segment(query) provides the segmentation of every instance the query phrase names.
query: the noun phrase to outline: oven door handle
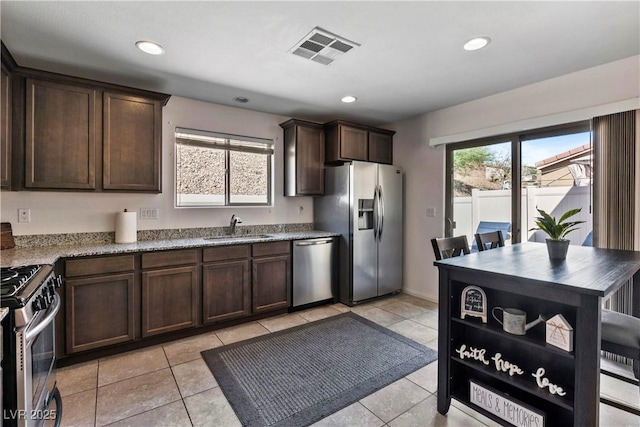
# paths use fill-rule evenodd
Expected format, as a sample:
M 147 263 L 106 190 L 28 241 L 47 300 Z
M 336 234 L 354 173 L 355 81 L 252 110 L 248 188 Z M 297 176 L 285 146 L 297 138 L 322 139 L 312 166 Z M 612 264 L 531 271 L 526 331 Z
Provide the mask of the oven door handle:
M 45 317 L 32 329 L 27 330 L 25 334 L 25 339 L 26 343 L 29 343 L 42 331 L 53 321 L 60 308 L 61 304 L 60 299 L 58 295 L 54 293 L 53 297 L 53 301 Z

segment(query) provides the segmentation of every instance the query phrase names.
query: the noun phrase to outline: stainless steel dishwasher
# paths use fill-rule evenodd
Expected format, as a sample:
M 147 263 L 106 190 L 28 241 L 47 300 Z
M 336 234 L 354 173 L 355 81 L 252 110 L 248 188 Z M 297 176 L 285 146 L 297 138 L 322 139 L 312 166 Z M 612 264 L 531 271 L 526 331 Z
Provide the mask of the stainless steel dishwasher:
M 292 296 L 293 302 L 292 307 L 297 307 L 334 298 L 334 291 L 337 263 L 337 252 L 336 238 L 329 238 L 318 238 L 293 241 L 293 281 Z

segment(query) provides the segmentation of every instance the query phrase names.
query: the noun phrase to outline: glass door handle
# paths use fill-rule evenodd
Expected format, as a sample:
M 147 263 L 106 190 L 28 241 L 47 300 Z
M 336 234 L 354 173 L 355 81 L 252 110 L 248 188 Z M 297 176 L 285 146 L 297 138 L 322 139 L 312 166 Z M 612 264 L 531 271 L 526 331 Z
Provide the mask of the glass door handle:
M 455 221 L 453 221 L 448 217 L 446 217 L 446 221 L 447 221 L 445 229 L 445 235 L 450 232 L 451 234 L 452 235 L 453 235 L 453 231 L 456 227 L 456 225 Z

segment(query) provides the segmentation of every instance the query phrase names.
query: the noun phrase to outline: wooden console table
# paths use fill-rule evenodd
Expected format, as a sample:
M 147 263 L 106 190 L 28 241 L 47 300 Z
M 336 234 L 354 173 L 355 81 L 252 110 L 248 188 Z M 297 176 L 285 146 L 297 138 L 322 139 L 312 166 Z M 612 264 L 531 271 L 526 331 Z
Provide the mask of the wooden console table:
M 633 277 L 633 315 L 640 318 L 640 252 L 571 246 L 565 262 L 550 262 L 544 243 L 523 243 L 473 254 L 434 262 L 439 269 L 438 413 L 447 414 L 452 397 L 500 423 L 510 423 L 492 411 L 478 405 L 478 393 L 473 404 L 470 389 L 470 380 L 494 392 L 492 404 L 497 396 L 522 405 L 526 410 L 508 415 L 518 417 L 527 415 L 526 409 L 543 414 L 545 425 L 597 426 L 599 421 L 600 318 L 602 301 Z M 569 352 L 546 343 L 544 322 L 531 328 L 522 336 L 507 334 L 491 315 L 492 309 L 497 306 L 518 308 L 527 312 L 527 322 L 532 322 L 540 313 L 546 320 L 561 313 L 573 328 L 573 351 Z M 479 317 L 466 315 L 461 319 L 461 294 L 469 285 L 480 287 L 486 295 L 487 324 Z M 517 365 L 524 373 L 512 375 L 496 368 L 495 353 L 501 353 L 497 358 Z M 551 392 L 551 386 L 540 386 L 533 374 L 544 368 L 544 376 L 553 386 L 562 386 L 564 395 Z M 482 356 L 460 352 L 463 345 L 467 351 L 472 347 L 478 351 L 485 350 Z

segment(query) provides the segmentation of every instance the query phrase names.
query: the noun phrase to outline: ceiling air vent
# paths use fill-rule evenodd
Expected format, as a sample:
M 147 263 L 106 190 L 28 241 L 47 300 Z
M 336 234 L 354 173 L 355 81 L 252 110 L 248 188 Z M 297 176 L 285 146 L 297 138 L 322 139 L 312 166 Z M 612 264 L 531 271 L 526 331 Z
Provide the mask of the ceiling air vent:
M 322 64 L 328 65 L 338 58 L 360 44 L 353 42 L 322 29 L 318 27 L 316 27 L 294 46 L 290 51 L 291 53 Z

